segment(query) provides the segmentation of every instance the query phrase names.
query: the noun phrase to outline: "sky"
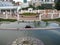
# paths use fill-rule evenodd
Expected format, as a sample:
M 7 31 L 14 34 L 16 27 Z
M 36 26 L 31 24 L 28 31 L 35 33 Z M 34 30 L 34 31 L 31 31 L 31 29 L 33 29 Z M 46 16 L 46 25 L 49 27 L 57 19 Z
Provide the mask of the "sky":
M 19 1 L 23 2 L 23 0 L 14 0 L 12 1 L 18 2 Z M 31 0 L 27 0 L 29 1 Z

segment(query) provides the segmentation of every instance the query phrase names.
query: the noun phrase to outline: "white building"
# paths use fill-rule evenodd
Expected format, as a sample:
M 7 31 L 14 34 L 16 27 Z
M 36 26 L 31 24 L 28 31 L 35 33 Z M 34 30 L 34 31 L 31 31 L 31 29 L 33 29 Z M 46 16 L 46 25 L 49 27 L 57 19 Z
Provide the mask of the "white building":
M 20 5 L 13 6 L 15 5 L 12 3 L 12 0 L 0 0 L 0 14 L 2 14 L 7 11 L 7 12 L 12 13 L 16 14 L 15 13 L 17 12 L 18 8 L 20 9 L 24 8 L 29 7 L 29 3 L 23 3 Z
M 12 2 L 14 0 L 0 0 L 1 1 L 5 1 Z
M 54 4 L 54 0 L 31 0 L 30 4 L 32 4 L 34 6 L 41 6 L 43 4 L 52 4 L 53 5 Z
M 29 3 L 22 3 L 21 6 L 23 8 L 29 7 Z
M 13 12 L 17 10 L 18 6 L 14 6 L 14 4 L 12 4 L 12 1 L 14 0 L 0 0 L 0 13 L 7 12 L 5 11 L 12 12 Z

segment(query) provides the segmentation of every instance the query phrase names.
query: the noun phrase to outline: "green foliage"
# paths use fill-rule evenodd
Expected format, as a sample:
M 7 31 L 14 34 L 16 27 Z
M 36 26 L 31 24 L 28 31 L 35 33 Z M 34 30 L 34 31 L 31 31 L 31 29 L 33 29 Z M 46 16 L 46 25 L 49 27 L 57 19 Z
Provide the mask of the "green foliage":
M 58 19 L 43 19 L 43 21 L 56 21 L 60 22 L 60 18 L 56 18 Z
M 22 10 L 28 10 L 28 8 L 32 8 L 35 9 L 35 7 L 31 5 L 28 6 L 30 7 L 22 8 Z
M 44 7 L 42 6 L 37 6 L 36 9 L 44 9 Z
M 38 9 L 44 9 L 44 7 L 43 6 L 39 6 L 35 7 L 31 5 L 30 4 L 29 8 Z
M 60 10 L 60 0 L 58 0 L 55 5 L 55 8 L 58 10 Z
M 0 18 L 0 21 L 7 21 L 14 22 L 18 20 L 14 19 L 4 19 Z
M 36 9 L 44 9 L 44 7 L 43 6 L 39 6 L 35 7 L 31 5 L 28 5 L 30 6 L 26 8 L 22 8 L 22 10 L 28 10 L 28 8 L 33 8 L 33 10 Z
M 35 9 L 35 7 L 31 5 L 29 5 L 29 8 L 31 8 Z
M 28 6 L 27 8 L 22 8 L 22 10 L 28 10 Z
M 35 13 L 24 13 L 20 15 L 30 16 L 33 15 L 38 15 Z

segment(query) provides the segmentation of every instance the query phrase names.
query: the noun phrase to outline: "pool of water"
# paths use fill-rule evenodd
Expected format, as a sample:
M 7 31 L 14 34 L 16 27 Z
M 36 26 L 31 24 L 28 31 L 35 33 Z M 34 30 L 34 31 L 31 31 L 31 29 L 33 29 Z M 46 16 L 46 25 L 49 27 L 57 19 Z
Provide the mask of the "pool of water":
M 52 30 L 45 30 L 47 29 L 43 30 L 42 29 L 40 30 L 36 29 L 38 30 L 14 30 L 16 31 L 12 30 L 2 30 L 0 29 L 0 45 L 11 45 L 13 41 L 14 41 L 18 38 L 23 37 L 32 37 L 36 38 L 40 40 L 45 44 L 43 45 L 60 45 L 60 29 Z M 52 27 L 50 28 L 55 27 L 60 27 L 60 24 L 55 22 L 46 22 L 40 21 L 42 22 L 0 22 L 0 28 L 21 28 L 25 28 L 26 25 L 29 25 L 34 28 L 39 28 Z
M 42 22 L 37 21 L 39 22 L 2 22 L 4 23 L 0 22 L 0 28 L 25 28 L 26 26 L 27 25 L 28 25 L 34 28 L 40 28 L 51 27 L 51 28 L 56 27 L 60 27 L 60 24 L 55 22 L 48 22 L 40 21 Z
M 40 40 L 45 44 L 43 45 L 60 45 L 60 30 L 56 29 L 58 30 L 23 30 L 17 31 L 13 31 L 9 30 L 11 31 L 7 30 L 0 30 L 0 45 L 11 45 L 13 41 L 17 39 L 17 38 L 24 37 L 31 37 L 29 36 L 34 37 Z

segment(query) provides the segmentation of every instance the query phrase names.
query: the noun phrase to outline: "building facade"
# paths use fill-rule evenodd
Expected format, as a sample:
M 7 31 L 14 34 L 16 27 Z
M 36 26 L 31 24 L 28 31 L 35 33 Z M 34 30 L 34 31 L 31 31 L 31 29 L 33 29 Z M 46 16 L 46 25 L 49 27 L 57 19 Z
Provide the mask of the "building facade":
M 13 0 L 0 0 L 0 1 L 4 1 L 13 2 Z
M 0 13 L 3 14 L 3 12 L 7 12 L 5 11 L 11 12 L 15 12 L 13 11 L 17 10 L 17 6 L 14 6 L 13 2 L 12 4 L 13 0 L 0 0 Z
M 48 5 L 48 4 L 52 6 L 54 5 L 54 0 L 31 0 L 30 4 L 36 7 L 39 6 L 44 5 Z

